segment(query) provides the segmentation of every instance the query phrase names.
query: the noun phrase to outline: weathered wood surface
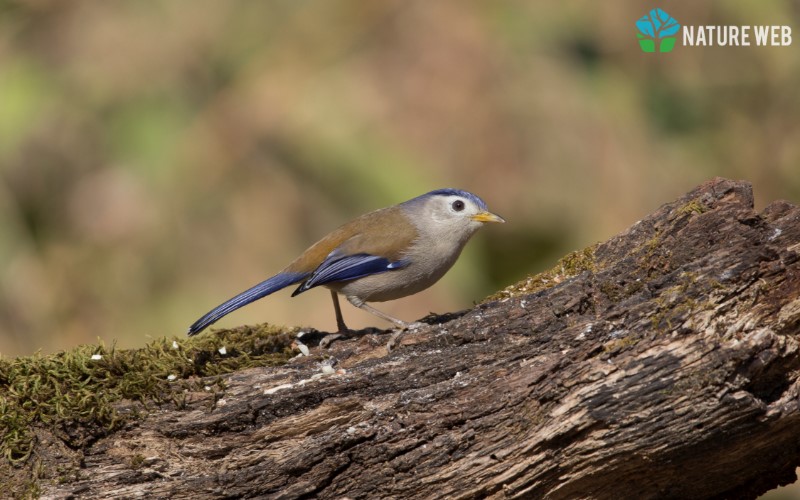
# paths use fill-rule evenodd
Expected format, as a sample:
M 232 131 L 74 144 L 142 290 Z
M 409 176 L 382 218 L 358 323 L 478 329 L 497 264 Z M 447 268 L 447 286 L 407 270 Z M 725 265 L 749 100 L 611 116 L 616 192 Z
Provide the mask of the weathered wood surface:
M 799 357 L 800 309 L 800 208 L 778 201 L 756 214 L 749 184 L 716 178 L 595 248 L 593 268 L 537 292 L 485 304 L 405 336 L 400 347 L 386 356 L 387 335 L 370 333 L 336 343 L 321 356 L 335 358 L 334 374 L 323 374 L 317 350 L 280 368 L 253 369 L 227 376 L 227 393 L 215 406 L 201 393 L 183 410 L 160 410 L 83 450 L 82 470 L 64 483 L 44 489 L 45 496 L 183 498 L 252 497 L 287 498 L 711 498 L 750 498 L 793 479 L 800 460 Z

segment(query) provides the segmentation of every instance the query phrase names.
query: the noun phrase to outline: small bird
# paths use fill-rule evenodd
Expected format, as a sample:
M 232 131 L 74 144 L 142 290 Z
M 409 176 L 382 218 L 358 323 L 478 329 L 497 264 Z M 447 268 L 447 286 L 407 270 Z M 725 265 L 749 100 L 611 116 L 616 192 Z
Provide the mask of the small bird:
M 401 329 L 388 344 L 390 349 L 399 333 L 413 325 L 379 311 L 366 303 L 393 300 L 420 292 L 438 281 L 454 264 L 468 240 L 486 222 L 504 223 L 504 219 L 488 211 L 485 201 L 470 192 L 449 188 L 435 190 L 394 206 L 367 213 L 338 228 L 310 247 L 282 271 L 214 308 L 189 327 L 188 335 L 195 335 L 224 316 L 248 304 L 293 284 L 299 284 L 292 297 L 320 285 L 330 289 L 339 333 L 328 337 L 335 338 L 348 331 L 342 316 L 338 294 L 344 295 L 351 304 L 397 325 Z

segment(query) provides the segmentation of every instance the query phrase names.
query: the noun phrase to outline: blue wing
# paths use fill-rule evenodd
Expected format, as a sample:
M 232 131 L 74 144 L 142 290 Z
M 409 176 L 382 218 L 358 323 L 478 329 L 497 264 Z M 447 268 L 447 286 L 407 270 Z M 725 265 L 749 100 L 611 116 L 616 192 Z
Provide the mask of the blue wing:
M 189 336 L 195 335 L 224 316 L 254 301 L 297 282 L 301 281 L 307 277 L 310 273 L 279 273 L 230 299 L 210 311 L 190 326 L 188 332 Z
M 383 257 L 367 254 L 360 254 L 341 256 L 335 250 L 323 262 L 293 293 L 293 297 L 313 287 L 333 282 L 352 280 L 367 276 L 401 268 L 408 264 L 406 260 L 392 261 Z

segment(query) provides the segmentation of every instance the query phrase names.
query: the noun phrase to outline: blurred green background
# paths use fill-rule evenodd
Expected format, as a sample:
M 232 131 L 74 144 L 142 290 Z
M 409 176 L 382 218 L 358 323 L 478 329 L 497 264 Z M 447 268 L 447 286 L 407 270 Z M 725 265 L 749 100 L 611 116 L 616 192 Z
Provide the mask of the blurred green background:
M 428 313 L 463 309 L 493 290 L 548 267 L 564 253 L 606 239 L 714 175 L 747 179 L 754 184 L 758 209 L 778 197 L 800 202 L 800 30 L 792 47 L 695 48 L 678 46 L 669 54 L 645 54 L 639 49 L 634 22 L 651 8 L 662 7 L 683 24 L 787 24 L 797 28 L 800 6 L 790 1 L 624 2 L 353 1 L 5 1 L 0 3 L 0 353 L 7 356 L 59 350 L 99 339 L 125 347 L 141 345 L 151 337 L 183 334 L 190 323 L 213 306 L 275 272 L 325 233 L 356 215 L 441 187 L 459 187 L 476 192 L 509 223 L 482 230 L 451 273 L 427 292 L 382 306 L 389 313 L 411 321 Z M 263 322 L 335 329 L 328 292 L 314 291 L 292 299 L 284 291 L 226 317 L 218 326 Z M 345 305 L 345 316 L 351 327 L 382 326 L 372 316 Z

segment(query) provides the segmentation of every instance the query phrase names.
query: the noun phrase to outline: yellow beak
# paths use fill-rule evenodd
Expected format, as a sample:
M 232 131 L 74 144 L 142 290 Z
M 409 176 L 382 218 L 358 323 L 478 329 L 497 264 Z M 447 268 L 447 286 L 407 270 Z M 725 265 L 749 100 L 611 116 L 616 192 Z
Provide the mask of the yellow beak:
M 487 211 L 483 211 L 476 214 L 471 217 L 472 220 L 484 223 L 489 222 L 501 223 L 505 223 L 505 220 L 501 217 L 497 215 Z

